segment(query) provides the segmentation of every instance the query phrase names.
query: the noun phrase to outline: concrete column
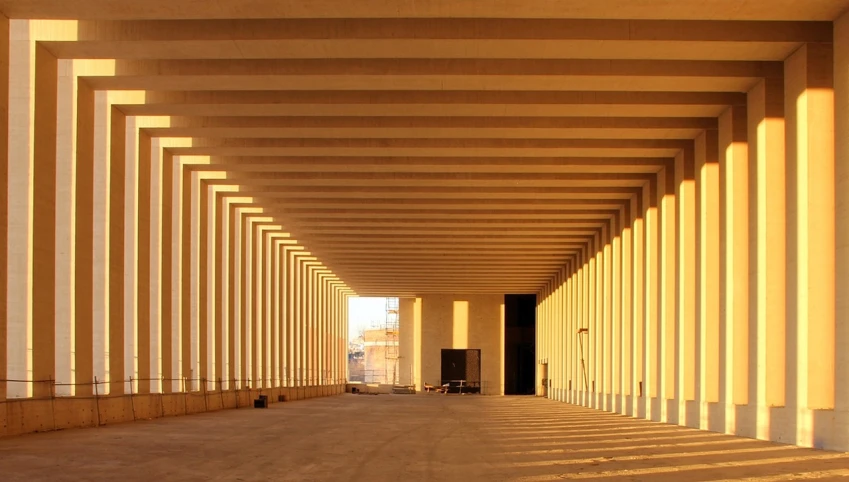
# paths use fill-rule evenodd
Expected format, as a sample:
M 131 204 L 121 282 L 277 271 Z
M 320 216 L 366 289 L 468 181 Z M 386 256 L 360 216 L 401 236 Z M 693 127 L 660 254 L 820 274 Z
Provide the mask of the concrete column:
M 675 338 L 669 342 L 674 346 L 675 381 L 677 385 L 673 398 L 678 401 L 678 423 L 692 426 L 687 415 L 688 401 L 696 401 L 696 358 L 697 354 L 696 331 L 696 262 L 697 250 L 696 227 L 696 194 L 693 150 L 689 148 L 678 154 L 675 159 L 674 182 L 675 186 L 676 216 L 675 248 L 677 257 L 675 300 L 676 304 L 675 325 Z M 694 423 L 699 423 L 696 416 Z
M 573 276 L 573 298 L 574 302 L 573 313 L 573 320 L 571 333 L 572 347 L 574 351 L 572 370 L 573 391 L 571 403 L 580 404 L 582 399 L 582 395 L 584 390 L 583 359 L 585 351 L 583 345 L 586 341 L 586 336 L 579 332 L 585 326 L 583 289 L 584 284 L 585 260 L 583 252 L 580 252 L 576 257 L 576 270 Z
M 289 339 L 289 375 L 291 380 L 292 386 L 297 386 L 299 378 L 298 369 L 298 349 L 297 307 L 298 299 L 296 288 L 297 284 L 297 260 L 295 255 L 296 251 L 288 252 L 287 263 L 288 295 L 288 321 L 287 332 Z
M 295 308 L 296 350 L 296 372 L 297 386 L 301 387 L 306 385 L 306 379 L 305 354 L 306 350 L 304 316 L 304 299 L 305 292 L 304 271 L 304 267 L 300 257 L 296 255 L 295 260 L 295 281 L 294 292 L 296 301 Z
M 243 252 L 244 248 L 242 237 L 243 233 L 241 215 L 235 206 L 229 205 L 228 212 L 231 235 L 231 277 L 232 281 L 230 289 L 231 294 L 230 309 L 232 331 L 231 356 L 231 377 L 234 381 L 234 389 L 244 388 L 245 373 L 244 354 L 244 303 L 242 298 L 244 285 Z
M 254 363 L 258 382 L 257 387 L 267 388 L 268 382 L 268 375 L 266 363 L 268 332 L 267 334 L 268 304 L 268 271 L 269 263 L 265 228 L 257 226 L 254 231 L 255 243 L 254 247 L 255 251 L 256 285 L 254 300 L 257 304 L 254 318 L 255 342 L 255 348 Z
M 126 185 L 127 169 L 126 153 L 127 147 L 126 133 L 129 127 L 126 114 L 112 107 L 111 114 L 110 133 L 111 143 L 110 147 L 109 238 L 109 309 L 108 313 L 109 327 L 109 360 L 108 364 L 110 389 L 110 394 L 126 394 L 127 385 L 123 381 L 132 374 L 127 372 L 124 361 L 125 355 L 125 302 L 125 268 L 124 261 L 125 243 L 126 199 L 121 189 Z
M 586 249 L 584 249 L 579 256 L 577 276 L 576 281 L 576 293 L 575 298 L 577 299 L 576 314 L 576 325 L 575 329 L 576 345 L 575 384 L 576 395 L 574 403 L 583 404 L 588 388 L 589 383 L 586 366 L 586 360 L 588 349 L 588 343 L 589 337 L 581 332 L 584 328 L 588 328 L 587 316 L 588 296 L 586 290 L 588 266 L 587 264 Z
M 215 385 L 209 382 L 215 378 L 213 352 L 214 333 L 213 314 L 209 302 L 215 298 L 209 295 L 214 286 L 215 266 L 209 257 L 214 255 L 214 236 L 211 232 L 214 227 L 214 211 L 212 211 L 208 184 L 204 180 L 202 172 L 192 171 L 192 207 L 193 229 L 197 231 L 192 236 L 193 249 L 191 282 L 192 286 L 192 324 L 197 327 L 197 378 L 201 379 L 199 389 L 210 390 Z
M 734 431 L 735 411 L 733 405 L 744 405 L 748 403 L 749 367 L 748 363 L 749 353 L 748 347 L 749 333 L 748 318 L 749 266 L 749 205 L 748 188 L 749 182 L 747 120 L 747 111 L 745 107 L 733 106 L 719 117 L 720 219 L 720 283 L 723 288 L 720 294 L 720 399 L 728 407 L 725 419 L 726 431 Z
M 306 261 L 302 261 L 302 283 L 301 287 L 303 304 L 302 305 L 301 318 L 304 350 L 303 355 L 304 386 L 312 386 L 314 373 L 313 358 L 314 351 L 313 340 L 312 312 L 313 308 L 312 287 L 312 282 L 310 266 Z
M 638 351 L 636 359 L 643 361 L 642 372 L 644 411 L 640 416 L 659 421 L 659 406 L 653 407 L 659 395 L 659 332 L 660 302 L 659 289 L 660 269 L 659 258 L 661 253 L 659 243 L 660 226 L 658 208 L 664 187 L 659 175 L 657 179 L 653 179 L 644 191 L 644 227 L 643 260 L 642 264 L 645 277 L 645 284 L 642 291 L 642 298 L 644 307 L 643 322 L 640 332 L 641 347 Z
M 8 282 L 8 247 L 9 167 L 9 140 L 10 124 L 8 115 L 10 103 L 10 43 L 11 39 L 10 20 L 4 16 L 0 14 L 0 111 L 6 114 L 0 116 L 0 132 L 4 132 L 8 135 L 0 135 L 0 226 L 7 229 L 0 229 L 0 264 L 6 267 L 4 275 L 0 277 L 0 376 L 5 380 L 7 376 L 7 356 L 8 300 L 7 296 Z M 6 381 L 0 381 L 0 402 L 7 399 L 7 385 Z
M 149 372 L 152 379 L 151 386 L 151 391 L 161 394 L 164 390 L 163 351 L 163 301 L 161 287 L 165 274 L 162 270 L 163 246 L 163 213 L 166 208 L 162 203 L 163 193 L 163 164 L 164 158 L 160 139 L 152 139 L 150 166 L 149 215 L 149 280 L 148 291 L 150 322 L 150 359 Z
M 836 231 L 835 274 L 835 372 L 834 376 L 835 388 L 835 410 L 843 416 L 837 422 L 839 433 L 849 434 L 846 428 L 849 424 L 849 384 L 843 382 L 849 378 L 849 350 L 838 348 L 849 346 L 849 286 L 849 136 L 835 135 L 835 176 L 836 212 L 835 227 Z M 835 132 L 849 132 L 849 15 L 845 14 L 834 23 L 834 84 Z M 849 435 L 845 435 L 841 443 L 843 447 L 849 446 Z
M 328 361 L 329 352 L 328 347 L 330 327 L 328 323 L 328 303 L 327 288 L 328 284 L 326 272 L 319 275 L 321 286 L 321 329 L 319 333 L 321 337 L 321 355 L 320 364 L 321 384 L 326 386 L 329 378 L 328 371 L 329 366 Z
M 65 129 L 66 119 L 59 119 L 58 60 L 44 47 L 37 44 L 35 52 L 35 93 L 33 167 L 33 255 L 32 282 L 38 289 L 33 291 L 32 304 L 32 373 L 34 397 L 48 397 L 52 395 L 53 387 L 49 380 L 55 380 L 56 318 L 56 278 L 57 164 L 60 122 Z
M 670 419 L 668 413 L 669 401 L 675 399 L 677 390 L 675 341 L 677 336 L 676 323 L 676 290 L 677 284 L 676 219 L 675 172 L 674 165 L 668 165 L 658 176 L 660 213 L 659 247 L 659 319 L 658 372 L 660 408 L 660 420 L 676 423 L 678 418 Z
M 220 388 L 224 390 L 229 390 L 233 388 L 228 380 L 234 378 L 231 370 L 232 364 L 233 317 L 231 309 L 233 276 L 232 267 L 232 243 L 229 207 L 217 188 L 212 196 L 212 201 L 215 205 L 215 220 L 216 252 L 215 261 L 218 273 L 215 290 L 216 328 L 216 372 L 222 381 Z
M 557 398 L 558 401 L 565 402 L 566 386 L 566 373 L 565 366 L 567 351 L 567 347 L 565 342 L 567 310 L 566 303 L 566 285 L 568 273 L 568 264 L 559 271 L 559 277 L 557 295 L 557 302 L 558 306 L 557 315 L 557 326 L 556 351 L 558 355 L 558 359 L 556 369 L 556 373 L 558 389 Z M 503 327 L 503 319 L 501 324 Z
M 199 331 L 198 308 L 199 258 L 199 222 L 199 191 L 197 185 L 197 175 L 192 167 L 183 164 L 178 182 L 182 185 L 181 195 L 182 203 L 180 230 L 181 230 L 181 255 L 180 259 L 181 273 L 178 289 L 181 293 L 180 300 L 182 374 L 188 381 L 185 388 L 190 391 L 200 390 Z
M 720 203 L 719 191 L 718 133 L 714 131 L 705 131 L 695 139 L 696 213 L 696 319 L 698 364 L 697 381 L 697 395 L 704 408 L 707 403 L 719 402 L 720 307 L 719 298 L 721 290 L 720 281 Z M 703 411 L 700 420 L 707 420 L 707 412 Z M 706 429 L 706 425 L 702 424 L 699 428 Z
M 272 285 L 271 289 L 272 301 L 272 316 L 270 320 L 271 328 L 270 342 L 271 348 L 270 363 L 271 369 L 272 387 L 281 387 L 281 377 L 280 350 L 282 341 L 280 328 L 281 314 L 281 294 L 282 290 L 281 267 L 282 245 L 277 237 L 271 237 L 272 261 Z
M 251 347 L 250 363 L 252 367 L 252 374 L 253 386 L 257 388 L 265 387 L 265 374 L 263 364 L 264 352 L 263 352 L 265 308 L 265 286 L 266 282 L 265 273 L 266 264 L 264 254 L 263 230 L 258 227 L 259 218 L 253 216 L 249 222 L 249 229 L 251 233 L 251 247 L 252 255 L 249 262 L 252 267 L 252 293 L 250 299 L 252 307 L 252 315 L 250 319 L 251 333 L 250 341 Z
M 139 229 L 138 207 L 139 201 L 139 154 L 138 123 L 136 117 L 126 117 L 125 130 L 124 158 L 125 166 L 123 185 L 124 205 L 124 248 L 122 258 L 124 269 L 123 295 L 125 300 L 123 308 L 124 332 L 124 379 L 133 378 L 133 384 L 127 383 L 127 389 L 137 393 L 139 373 L 138 367 L 139 355 L 138 337 L 139 329 L 138 315 Z
M 290 386 L 291 375 L 290 370 L 291 346 L 290 309 L 291 300 L 290 299 L 289 254 L 293 247 L 289 244 L 284 243 L 281 245 L 280 262 L 280 288 L 281 292 L 280 307 L 280 352 L 281 386 Z
M 601 241 L 600 237 L 597 233 L 594 238 L 589 252 L 588 277 L 587 289 L 589 294 L 587 324 L 589 328 L 587 351 L 587 362 L 589 370 L 589 387 L 587 397 L 588 406 L 595 408 L 597 398 L 599 353 L 597 340 L 600 334 L 599 319 L 601 315 L 599 308 L 599 301 L 600 295 L 599 284 L 601 276 L 599 266 L 602 260 L 598 257 Z
M 749 271 L 750 281 L 749 322 L 750 344 L 749 372 L 756 375 L 749 385 L 749 402 L 755 400 L 759 406 L 784 406 L 785 378 L 785 295 L 785 166 L 783 86 L 780 79 L 766 79 L 754 87 L 748 94 L 749 168 Z M 768 414 L 760 412 L 758 426 L 767 426 Z M 761 432 L 759 436 L 768 438 L 769 433 Z
M 241 356 L 243 386 L 255 388 L 252 358 L 253 338 L 252 320 L 253 304 L 253 258 L 252 254 L 253 240 L 251 225 L 248 216 L 240 213 L 242 234 L 241 239 L 241 267 L 242 271 L 241 292 L 240 296 L 242 313 L 241 318 L 242 327 Z
M 4 102 L 8 102 L 8 119 L 16 119 L 8 125 L 8 150 L 6 156 L 15 162 L 8 162 L 7 181 L 7 250 L 5 254 L 7 263 L 6 290 L 6 367 L 5 374 L 8 379 L 27 380 L 32 378 L 32 356 L 33 216 L 33 149 L 34 125 L 33 101 L 35 90 L 35 49 L 29 20 L 10 20 L 3 26 L 9 30 L 8 79 L 8 96 L 4 97 Z M 11 383 L 5 389 L 9 399 L 32 396 L 32 385 L 25 383 Z
M 612 346 L 613 324 L 613 250 L 614 229 L 612 224 L 607 224 L 605 238 L 603 242 L 603 250 L 601 254 L 603 258 L 603 278 L 601 286 L 603 290 L 603 313 L 600 339 L 602 344 L 599 354 L 602 360 L 599 391 L 603 397 L 598 407 L 604 410 L 610 410 L 610 403 L 612 391 L 612 363 L 613 359 Z
M 179 195 L 180 187 L 175 178 L 175 172 L 179 164 L 170 152 L 164 152 L 162 158 L 162 182 L 161 186 L 162 200 L 161 235 L 162 242 L 161 247 L 161 330 L 162 376 L 166 380 L 163 387 L 164 394 L 182 390 L 180 363 L 180 350 L 179 305 L 178 301 L 179 259 L 180 250 L 175 248 L 179 235 L 178 222 L 179 212 L 178 205 L 181 199 Z
M 616 349 L 620 352 L 619 377 L 619 393 L 621 394 L 622 402 L 620 413 L 631 414 L 632 407 L 629 403 L 630 397 L 633 393 L 632 385 L 634 377 L 632 372 L 634 364 L 632 358 L 633 324 L 634 320 L 633 299 L 634 289 L 633 276 L 634 258 L 633 235 L 637 212 L 635 200 L 631 200 L 626 203 L 622 213 L 623 225 L 621 237 L 621 276 L 621 300 L 620 339 Z
M 315 270 L 314 273 L 316 284 L 316 310 L 315 315 L 317 346 L 316 353 L 317 357 L 316 366 L 316 379 L 318 385 L 322 385 L 325 377 L 324 370 L 325 366 L 324 361 L 325 352 L 324 341 L 324 333 L 325 329 L 324 324 L 324 278 L 320 270 Z
M 92 382 L 95 375 L 94 360 L 94 285 L 96 252 L 94 248 L 95 240 L 99 235 L 95 231 L 95 153 L 97 141 L 96 94 L 85 82 L 78 84 L 77 97 L 76 187 L 75 191 L 76 217 L 75 231 L 78 235 L 75 244 L 75 314 L 75 361 L 76 382 L 81 384 L 76 387 L 76 394 L 80 396 L 88 396 L 94 393 Z M 101 133 L 102 140 L 105 133 Z
M 307 375 L 309 382 L 309 386 L 315 386 L 317 374 L 317 351 L 316 332 L 316 310 L 317 304 L 315 275 L 311 263 L 305 266 L 306 294 L 306 301 L 305 320 L 308 347 L 307 352 Z
M 295 325 L 295 305 L 296 301 L 295 297 L 294 288 L 295 283 L 294 278 L 295 267 L 294 260 L 294 250 L 285 250 L 285 263 L 284 268 L 286 280 L 286 303 L 285 307 L 286 315 L 286 374 L 287 386 L 294 386 L 295 375 L 296 343 L 295 338 L 296 334 Z
M 610 351 L 610 367 L 608 371 L 608 392 L 613 400 L 609 411 L 620 411 L 621 407 L 622 351 L 622 241 L 624 215 L 621 211 L 614 216 L 613 239 L 611 245 L 611 279 L 612 283 L 611 292 L 612 298 Z
M 318 277 L 314 266 L 312 263 L 308 269 L 308 273 L 310 280 L 310 299 L 311 297 L 309 322 L 311 327 L 311 348 L 312 352 L 311 361 L 312 368 L 311 373 L 311 386 L 319 385 L 318 381 L 320 377 L 320 348 L 319 335 L 318 331 L 320 326 L 320 287 Z
M 214 388 L 223 390 L 227 386 L 227 379 L 229 375 L 228 364 L 228 338 L 229 326 L 228 307 L 229 295 L 227 287 L 229 283 L 228 257 L 229 253 L 228 242 L 228 225 L 226 212 L 223 208 L 220 195 L 217 187 L 209 186 L 208 200 L 210 212 L 209 217 L 213 224 L 210 228 L 210 235 L 213 240 L 211 244 L 214 250 L 210 257 L 210 263 L 215 274 L 209 288 L 208 296 L 213 310 L 211 320 L 213 325 L 214 341 L 211 345 L 213 352 L 214 360 L 213 367 L 215 375 L 213 379 Z
M 564 344 L 565 348 L 564 382 L 566 391 L 564 399 L 565 403 L 572 403 L 572 395 L 575 388 L 575 383 L 573 374 L 573 370 L 575 355 L 575 332 L 577 329 L 575 325 L 575 301 L 573 297 L 573 293 L 575 284 L 576 268 L 577 263 L 575 257 L 572 257 L 568 266 L 565 297 L 566 303 Z
M 835 346 L 832 342 L 835 338 L 835 203 L 833 46 L 829 44 L 806 44 L 785 61 L 785 82 L 787 178 L 787 299 L 787 328 L 794 342 L 789 345 L 788 364 L 796 375 L 788 374 L 788 401 L 792 407 L 793 397 L 798 408 L 829 409 L 834 408 L 835 392 Z M 808 434 L 810 429 L 800 422 L 797 434 Z M 796 439 L 803 444 L 810 441 Z
M 137 355 L 138 389 L 139 393 L 149 393 L 153 390 L 157 392 L 158 383 L 152 383 L 152 341 L 158 346 L 159 339 L 152 339 L 152 335 L 159 332 L 156 326 L 156 332 L 152 332 L 152 325 L 158 325 L 158 321 L 154 322 L 151 310 L 151 286 L 153 281 L 152 272 L 152 222 L 151 188 L 152 174 L 151 165 L 154 145 L 150 136 L 144 133 L 138 133 L 138 176 L 137 180 L 138 198 L 137 210 L 138 228 L 137 235 L 138 259 L 137 294 L 137 310 L 135 315 L 137 320 Z

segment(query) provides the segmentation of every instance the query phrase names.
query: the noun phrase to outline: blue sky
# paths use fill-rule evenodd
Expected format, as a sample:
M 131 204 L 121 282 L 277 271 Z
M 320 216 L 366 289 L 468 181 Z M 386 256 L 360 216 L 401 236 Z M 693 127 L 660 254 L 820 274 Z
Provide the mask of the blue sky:
M 386 298 L 373 298 L 363 297 L 361 298 L 353 297 L 349 299 L 349 340 L 357 336 L 360 330 L 369 328 L 382 326 L 385 321 L 386 315 Z

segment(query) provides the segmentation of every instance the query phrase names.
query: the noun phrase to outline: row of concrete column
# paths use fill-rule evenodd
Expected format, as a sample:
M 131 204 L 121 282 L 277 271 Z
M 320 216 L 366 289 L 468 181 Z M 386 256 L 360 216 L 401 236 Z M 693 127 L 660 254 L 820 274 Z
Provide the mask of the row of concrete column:
M 835 44 L 806 44 L 785 60 L 783 77 L 762 79 L 748 92 L 746 105 L 731 106 L 719 117 L 718 130 L 705 131 L 661 171 L 596 237 L 582 255 L 565 266 L 540 294 L 538 310 L 538 357 L 547 368 L 550 398 L 673 423 L 791 443 L 846 449 L 849 445 L 849 310 L 847 299 L 849 255 L 849 182 L 849 18 L 836 23 Z
M 344 283 L 287 233 L 277 217 L 266 211 L 227 174 L 227 166 L 215 158 L 173 156 L 167 148 L 191 143 L 190 139 L 151 138 L 141 128 L 168 125 L 169 117 L 129 117 L 114 105 L 145 102 L 145 92 L 112 92 L 93 89 L 78 77 L 114 73 L 114 61 L 59 60 L 36 41 L 75 39 L 74 22 L 0 19 L 0 131 L 0 140 L 0 254 L 5 271 L 0 282 L 0 388 L 0 399 L 33 396 L 112 394 L 339 384 L 346 380 L 347 298 L 351 293 Z

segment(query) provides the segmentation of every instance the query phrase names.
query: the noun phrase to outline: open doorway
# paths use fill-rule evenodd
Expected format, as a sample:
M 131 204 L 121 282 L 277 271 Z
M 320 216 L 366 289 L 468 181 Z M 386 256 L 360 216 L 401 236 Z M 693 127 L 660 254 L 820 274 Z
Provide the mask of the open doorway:
M 447 388 L 448 393 L 481 393 L 481 349 L 442 349 L 441 354 L 441 378 L 440 385 Z
M 536 382 L 536 294 L 514 294 L 505 296 L 504 363 L 505 395 L 534 395 Z
M 399 299 L 395 297 L 350 297 L 348 309 L 349 319 L 348 376 L 350 382 L 385 384 L 397 384 L 399 377 Z

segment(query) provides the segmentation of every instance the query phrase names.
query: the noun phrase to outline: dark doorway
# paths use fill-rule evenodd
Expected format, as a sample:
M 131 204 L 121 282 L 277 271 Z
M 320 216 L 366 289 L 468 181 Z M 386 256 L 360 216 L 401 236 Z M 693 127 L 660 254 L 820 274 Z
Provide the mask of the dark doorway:
M 481 372 L 481 350 L 477 349 L 442 349 L 441 366 L 441 385 L 448 386 L 448 393 L 480 393 L 481 383 L 480 384 Z
M 536 356 L 535 352 L 536 332 L 536 294 L 528 295 L 505 295 L 505 318 L 504 357 L 505 395 L 535 395 L 535 380 Z

